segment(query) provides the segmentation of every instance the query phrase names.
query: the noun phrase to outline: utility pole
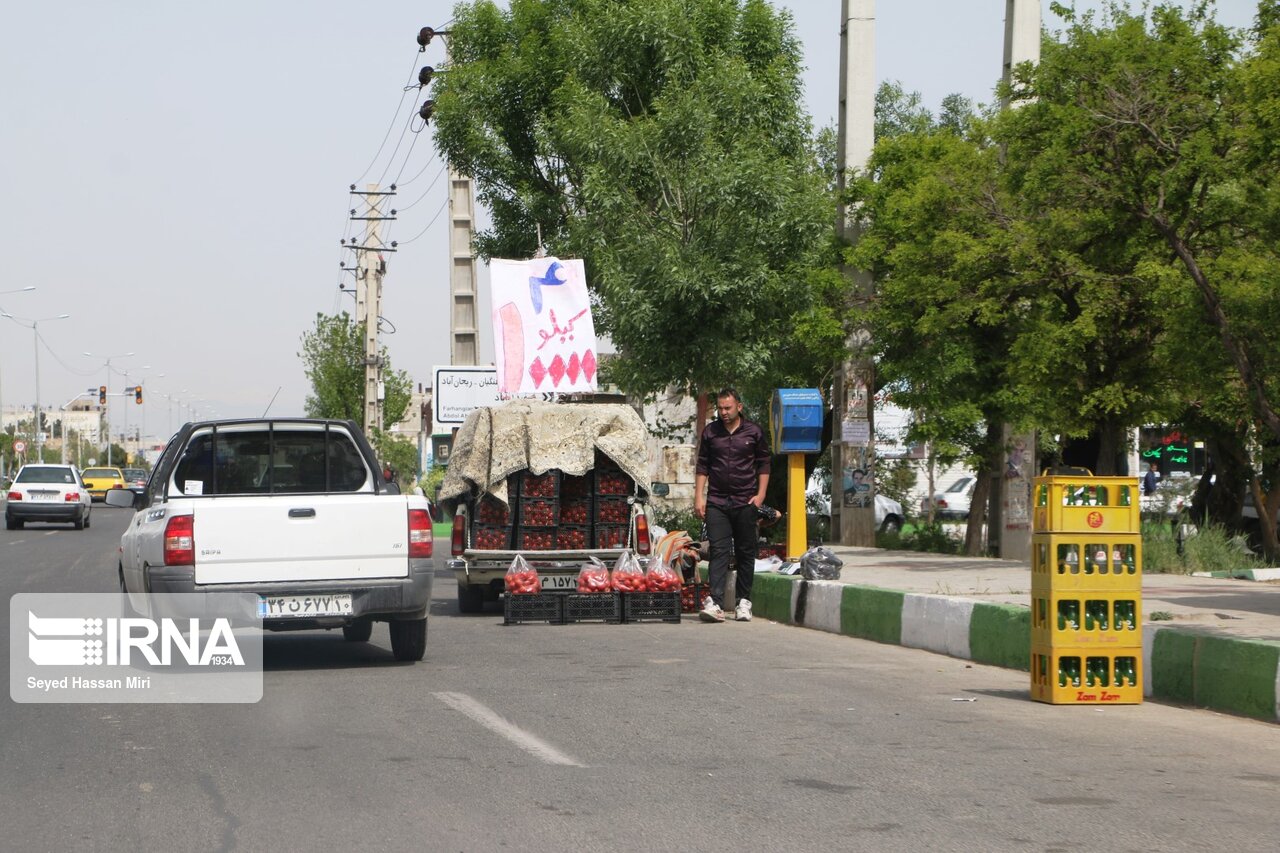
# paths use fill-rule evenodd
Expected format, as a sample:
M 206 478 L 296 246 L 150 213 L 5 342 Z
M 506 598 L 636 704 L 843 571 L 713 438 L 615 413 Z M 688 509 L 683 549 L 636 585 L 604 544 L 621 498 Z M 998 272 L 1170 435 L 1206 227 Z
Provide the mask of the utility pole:
M 474 195 L 471 179 L 455 170 L 451 162 L 448 166 L 450 227 L 451 365 L 478 365 L 478 342 L 476 265 L 472 247 L 474 232 Z M 446 38 L 444 65 L 449 65 L 448 43 Z
M 844 545 L 875 546 L 874 365 L 868 351 L 871 341 L 869 331 L 860 319 L 848 338 L 848 357 L 836 367 L 833 409 L 836 422 L 832 445 L 832 539 Z M 843 199 L 849 181 L 868 164 L 874 144 L 875 64 L 875 0 L 842 0 L 837 162 L 839 197 Z M 852 308 L 865 312 L 875 288 L 870 272 L 842 265 L 842 271 L 852 285 Z M 837 230 L 845 245 L 857 245 L 861 231 L 842 200 L 837 209 Z
M 386 246 L 380 236 L 382 222 L 395 220 L 395 210 L 385 211 L 386 202 L 396 195 L 394 183 L 388 191 L 381 191 L 378 184 L 368 184 L 363 192 L 358 192 L 353 184 L 350 189 L 351 195 L 360 197 L 360 206 L 351 210 L 352 221 L 365 221 L 364 234 L 359 244 L 352 246 L 356 253 L 356 325 L 361 329 L 364 343 L 364 390 L 363 427 L 367 437 L 382 428 L 383 376 L 378 338 L 383 278 L 386 272 L 386 262 L 382 253 L 396 251 L 394 244 Z
M 1037 473 L 1036 435 L 1033 430 L 1019 433 L 1007 422 L 1001 429 L 1004 464 L 987 474 L 993 477 L 987 527 L 989 544 L 1004 559 L 1030 561 L 1032 545 L 1031 503 L 1032 493 L 1032 479 Z M 1025 62 L 1038 63 L 1040 58 L 1041 22 L 1041 0 L 1006 0 L 1002 75 L 1005 82 L 1010 82 L 1013 68 Z M 1001 105 L 1006 110 L 1011 105 L 1007 99 Z

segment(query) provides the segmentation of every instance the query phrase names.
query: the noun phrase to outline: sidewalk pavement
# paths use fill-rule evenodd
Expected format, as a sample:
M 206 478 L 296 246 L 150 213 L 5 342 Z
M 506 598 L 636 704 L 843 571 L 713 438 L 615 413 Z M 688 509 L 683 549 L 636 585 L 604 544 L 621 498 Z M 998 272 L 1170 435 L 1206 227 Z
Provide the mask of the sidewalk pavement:
M 946 654 L 982 663 L 1029 670 L 1031 648 L 1031 572 L 1028 564 L 1002 560 L 827 545 L 844 563 L 839 581 L 803 581 L 800 577 L 757 572 L 753 597 L 754 611 L 762 618 Z M 1141 606 L 1144 696 L 1280 722 L 1280 581 L 1238 579 L 1149 573 L 1143 577 Z

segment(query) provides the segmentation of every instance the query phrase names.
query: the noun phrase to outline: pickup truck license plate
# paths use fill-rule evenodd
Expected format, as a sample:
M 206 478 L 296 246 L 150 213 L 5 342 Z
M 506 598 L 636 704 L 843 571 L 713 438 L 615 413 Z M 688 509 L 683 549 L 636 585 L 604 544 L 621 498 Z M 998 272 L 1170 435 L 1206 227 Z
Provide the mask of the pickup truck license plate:
M 351 615 L 353 611 L 351 594 L 275 596 L 260 596 L 258 611 L 260 618 L 278 618 Z
M 542 590 L 577 590 L 577 574 L 542 574 L 540 577 L 541 586 Z

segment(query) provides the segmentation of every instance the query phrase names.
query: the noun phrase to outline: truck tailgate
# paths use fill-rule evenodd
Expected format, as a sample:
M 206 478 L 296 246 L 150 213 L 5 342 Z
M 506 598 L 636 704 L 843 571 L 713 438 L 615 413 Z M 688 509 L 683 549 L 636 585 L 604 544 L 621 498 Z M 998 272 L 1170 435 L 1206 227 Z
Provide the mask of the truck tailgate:
M 195 583 L 203 584 L 398 578 L 408 576 L 408 504 L 403 496 L 350 494 L 342 495 L 288 495 L 200 500 L 194 510 Z

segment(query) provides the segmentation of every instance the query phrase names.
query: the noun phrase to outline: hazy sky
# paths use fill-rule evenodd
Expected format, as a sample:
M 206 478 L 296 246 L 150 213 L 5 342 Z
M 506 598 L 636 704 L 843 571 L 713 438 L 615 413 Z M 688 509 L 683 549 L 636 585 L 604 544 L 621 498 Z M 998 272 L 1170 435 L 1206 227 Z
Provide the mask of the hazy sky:
M 449 357 L 446 191 L 428 130 L 390 156 L 411 108 L 423 99 L 416 91 L 406 95 L 386 149 L 374 160 L 407 82 L 421 64 L 440 64 L 441 47 L 417 54 L 417 29 L 445 22 L 452 4 L 387 0 L 374 4 L 229 0 L 208 4 L 154 1 L 16 3 L 6 9 L 7 44 L 0 54 L 0 167 L 6 203 L 0 209 L 5 265 L 0 292 L 35 285 L 35 292 L 0 295 L 0 309 L 25 318 L 71 317 L 40 323 L 40 399 L 57 405 L 105 381 L 105 357 L 136 352 L 112 365 L 131 370 L 130 385 L 147 376 L 146 426 L 152 434 L 168 428 L 167 393 L 202 401 L 203 414 L 260 415 L 279 388 L 272 414 L 300 414 L 307 386 L 296 352 L 317 311 L 331 313 L 354 300 L 337 292 L 351 183 L 400 178 L 399 219 L 383 236 L 406 245 L 390 258 L 382 312 L 397 329 L 385 339 L 394 364 L 424 384 Z M 1002 58 L 1004 0 L 881 0 L 877 5 L 877 75 L 921 92 L 931 108 L 952 91 L 989 103 Z M 806 55 L 806 98 L 816 126 L 834 122 L 837 104 L 840 1 L 832 0 L 787 1 Z M 35 387 L 32 331 L 0 317 L 0 400 L 31 406 Z M 1238 27 L 1252 23 L 1254 0 L 1219 0 L 1219 20 Z M 492 335 L 481 325 L 482 358 L 492 359 Z M 111 391 L 123 391 L 125 378 L 113 375 Z M 120 428 L 120 407 L 113 398 L 113 422 Z M 1058 29 L 1045 1 L 1045 25 Z M 130 423 L 143 413 L 129 400 Z

